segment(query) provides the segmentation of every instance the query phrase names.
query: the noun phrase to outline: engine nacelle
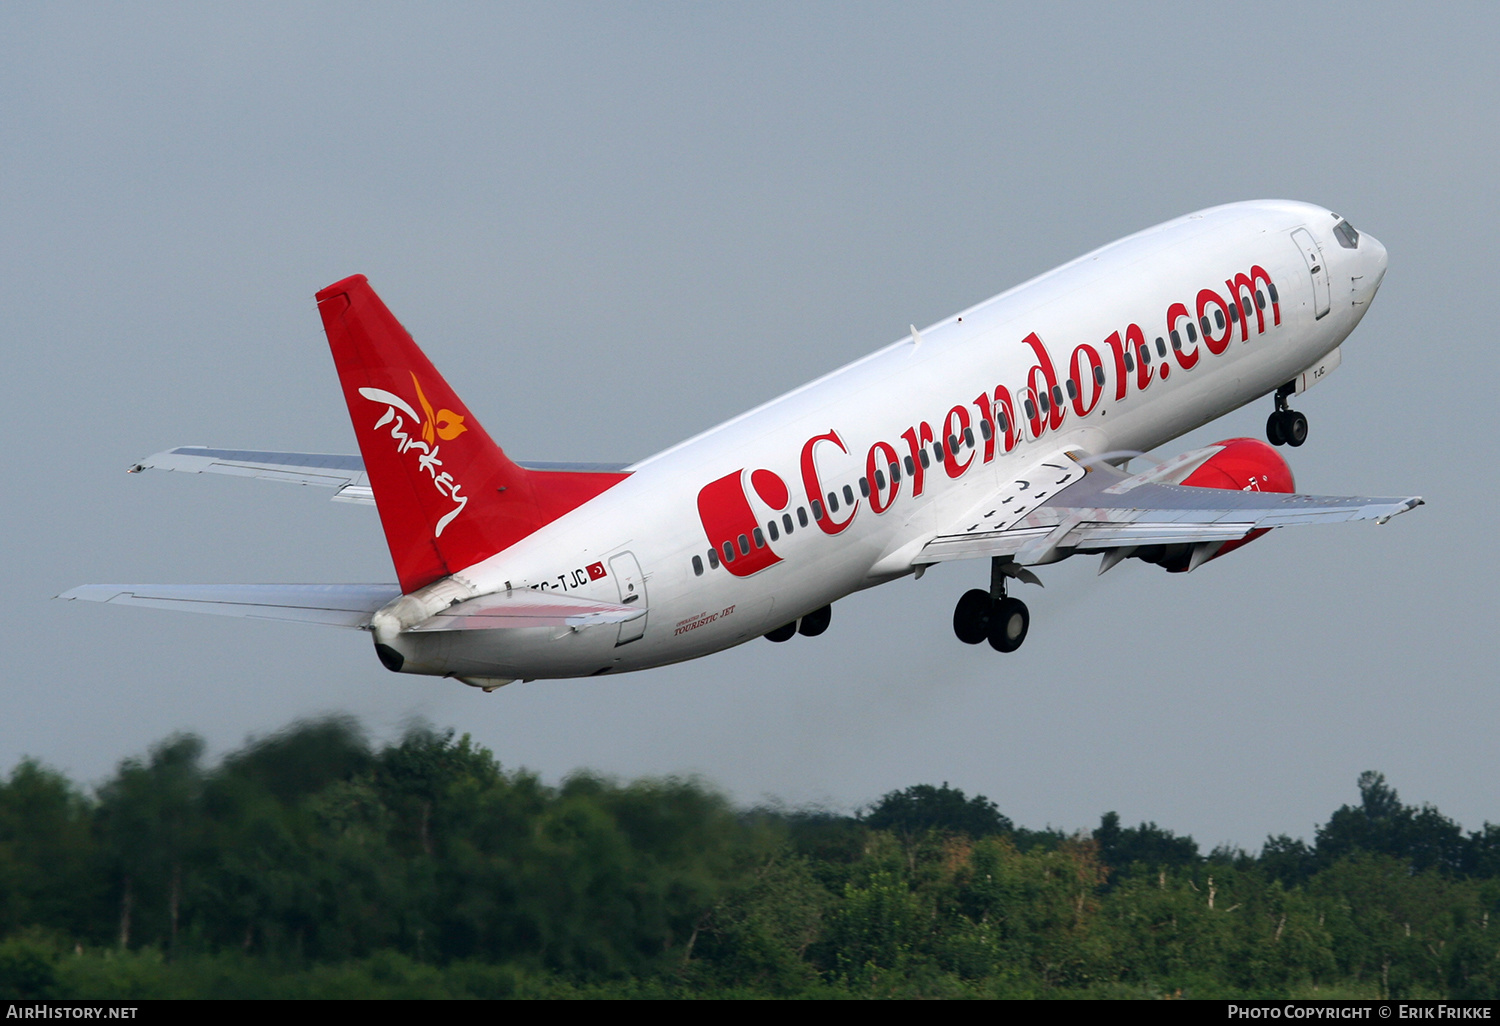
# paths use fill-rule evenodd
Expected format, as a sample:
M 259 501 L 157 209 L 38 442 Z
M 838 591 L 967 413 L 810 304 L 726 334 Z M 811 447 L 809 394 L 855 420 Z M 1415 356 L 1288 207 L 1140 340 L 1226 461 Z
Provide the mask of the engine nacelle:
M 1184 486 L 1238 490 L 1289 493 L 1295 491 L 1292 471 L 1276 449 L 1263 440 L 1252 438 L 1236 438 L 1213 443 L 1220 449 L 1179 482 Z M 1193 567 L 1194 544 L 1145 546 L 1133 555 L 1137 558 L 1161 566 L 1170 572 L 1184 572 Z M 1197 565 L 1219 557 L 1254 540 L 1268 531 L 1260 528 L 1241 539 L 1222 543 L 1207 559 L 1199 559 Z

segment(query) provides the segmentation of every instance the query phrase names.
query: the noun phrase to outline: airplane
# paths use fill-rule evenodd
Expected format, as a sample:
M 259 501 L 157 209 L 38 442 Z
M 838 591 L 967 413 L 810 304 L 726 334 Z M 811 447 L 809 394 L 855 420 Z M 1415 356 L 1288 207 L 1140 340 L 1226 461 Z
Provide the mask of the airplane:
M 310 454 L 179 446 L 130 467 L 236 475 L 335 488 L 334 500 L 376 505 L 399 583 L 386 585 L 86 585 L 58 597 L 338 626 L 369 631 L 379 660 L 388 670 L 450 678 L 489 691 L 511 682 L 622 673 L 702 657 L 763 636 L 776 643 L 824 633 L 836 599 L 955 559 L 989 560 L 988 580 L 959 597 L 952 623 L 958 640 L 1011 653 L 1028 637 L 1030 612 L 1009 586 L 1040 581 L 1034 569 L 1075 555 L 1101 555 L 1100 574 L 1129 558 L 1187 573 L 1281 526 L 1390 518 L 1423 504 L 1421 497 L 1327 497 L 1295 493 L 1292 472 L 1275 447 L 1303 445 L 1309 421 L 1288 403 L 1340 366 L 1341 345 L 1365 315 L 1388 267 L 1385 247 L 1329 209 L 1301 202 L 1253 200 L 1195 212 L 1114 242 L 932 325 L 657 454 L 629 465 L 516 463 L 496 443 L 360 274 L 315 294 L 361 455 Z M 1230 438 L 1131 473 L 1129 461 L 1252 401 L 1271 396 L 1266 439 Z

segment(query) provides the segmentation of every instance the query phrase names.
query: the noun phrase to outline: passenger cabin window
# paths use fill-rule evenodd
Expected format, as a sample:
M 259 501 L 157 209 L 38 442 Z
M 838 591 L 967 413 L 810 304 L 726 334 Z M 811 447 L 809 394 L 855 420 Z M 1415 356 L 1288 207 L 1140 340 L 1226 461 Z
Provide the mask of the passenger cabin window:
M 1181 351 L 1182 347 L 1181 337 L 1178 331 L 1174 329 L 1170 332 L 1171 344 L 1173 349 L 1177 351 Z
M 760 528 L 758 527 L 753 530 L 753 537 L 756 549 L 761 549 L 765 547 L 766 543 L 764 535 Z
M 1239 320 L 1239 311 L 1237 302 L 1231 302 L 1229 309 L 1230 320 L 1232 324 L 1238 324 Z
M 1049 413 L 1050 409 L 1050 402 L 1047 392 L 1043 391 L 1038 397 L 1038 405 L 1042 414 L 1045 415 Z
M 970 448 L 974 448 L 976 444 L 974 434 L 972 428 L 966 428 L 964 432 L 964 443 Z
M 861 496 L 867 498 L 870 494 L 870 485 L 869 480 L 865 477 L 861 477 L 858 482 Z
M 931 464 L 930 454 L 925 446 L 919 450 L 920 462 L 924 468 L 930 468 Z
M 1212 331 L 1208 317 L 1205 314 L 1200 320 L 1201 331 L 1206 335 L 1210 335 Z M 1190 333 L 1190 338 L 1192 337 Z
M 1069 400 L 1076 399 L 1078 394 L 1078 389 L 1076 383 L 1072 378 L 1068 378 L 1065 383 L 1066 385 L 1066 393 Z
M 1103 367 L 1096 365 L 1093 370 L 1093 376 L 1097 386 L 1102 387 L 1105 383 L 1105 372 Z
M 1197 340 L 1196 328 L 1192 321 L 1188 320 L 1185 327 L 1189 342 L 1196 342 Z
M 852 506 L 854 502 L 853 491 L 850 485 L 843 485 L 842 491 L 846 504 Z M 864 494 L 868 494 L 868 489 L 866 485 Z
M 1266 305 L 1266 301 L 1264 292 L 1258 289 L 1255 291 L 1255 298 L 1258 309 L 1264 310 Z
M 883 471 L 877 468 L 874 475 L 876 488 L 882 490 L 886 488 L 886 480 Z
M 1037 415 L 1037 411 L 1029 397 L 1024 400 L 1023 405 L 1024 411 L 1028 420 L 1035 419 Z
M 1272 303 L 1278 303 L 1279 301 L 1277 289 L 1274 283 L 1268 283 L 1267 288 Z
M 742 533 L 738 537 L 738 545 L 741 555 L 748 555 L 750 548 L 750 544 L 746 535 Z
M 1251 311 L 1251 301 L 1249 296 L 1245 295 L 1240 298 L 1244 315 L 1248 317 Z
M 900 467 L 898 463 L 891 463 L 889 466 L 890 478 L 893 483 L 898 483 L 901 479 Z
M 1357 249 L 1359 238 L 1358 233 L 1347 220 L 1340 220 L 1335 226 L 1333 231 L 1340 246 L 1347 249 Z
M 984 440 L 988 441 L 994 436 L 988 420 L 980 420 L 980 433 Z
M 839 505 L 836 493 L 831 492 L 827 494 L 828 511 L 835 514 L 839 509 Z
M 797 517 L 799 526 L 806 528 L 809 523 L 807 512 L 805 507 L 798 507 L 797 512 Z
M 999 430 L 1003 433 L 1009 431 L 1009 423 L 1008 418 L 1005 412 L 1002 410 L 997 413 Z
M 914 464 L 911 455 L 906 455 L 903 460 L 905 466 L 906 472 L 908 476 L 913 476 L 915 472 Z
M 709 567 L 712 569 L 718 569 L 720 562 L 718 555 L 718 549 L 712 548 L 707 552 Z
M 1161 337 L 1156 337 L 1155 344 L 1158 356 L 1164 358 L 1166 355 L 1166 345 L 1165 340 Z
M 1138 349 L 1138 356 L 1143 366 L 1149 366 L 1150 360 L 1149 348 L 1145 344 L 1141 344 Z
M 786 534 L 790 536 L 793 532 L 793 523 L 791 513 L 787 513 L 783 515 L 782 522 Z
M 733 562 L 735 555 L 733 544 L 730 540 L 723 543 L 724 562 L 729 563 Z
M 779 533 L 775 519 L 768 521 L 766 527 L 771 541 L 777 541 L 779 538 Z
M 1225 327 L 1225 319 L 1223 311 L 1217 308 L 1214 315 L 1216 324 L 1218 329 L 1221 330 Z M 1208 330 L 1205 326 L 1205 333 Z
M 812 513 L 815 520 L 820 521 L 824 518 L 824 512 L 822 504 L 819 500 L 813 499 L 810 504 L 812 509 Z
M 1134 372 L 1135 366 L 1133 354 L 1128 350 L 1124 352 L 1123 357 L 1127 372 Z
M 692 563 L 695 575 L 698 576 L 702 576 L 704 572 L 704 567 L 702 557 L 695 555 L 692 558 Z

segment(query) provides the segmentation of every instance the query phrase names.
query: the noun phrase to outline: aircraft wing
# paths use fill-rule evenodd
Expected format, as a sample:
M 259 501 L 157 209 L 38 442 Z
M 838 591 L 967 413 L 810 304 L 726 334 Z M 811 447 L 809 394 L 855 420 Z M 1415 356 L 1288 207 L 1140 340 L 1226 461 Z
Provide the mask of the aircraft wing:
M 85 585 L 62 593 L 59 598 L 352 628 L 368 628 L 374 613 L 402 594 L 396 584 L 358 585 L 289 585 L 263 584 L 259 585 Z M 581 628 L 622 622 L 646 615 L 645 607 L 600 602 L 556 592 L 521 589 L 471 599 L 457 604 L 413 628 L 420 631 L 555 627 Z
M 362 458 L 358 455 L 209 448 L 201 446 L 182 446 L 151 455 L 131 465 L 127 472 L 136 473 L 149 469 L 156 469 L 195 473 L 215 473 L 337 489 L 332 497 L 336 501 L 373 505 L 374 499 Z M 630 465 L 610 463 L 518 462 L 518 466 L 531 470 L 597 473 L 623 472 Z
M 1193 567 L 1212 556 L 1222 543 L 1244 538 L 1255 530 L 1301 524 L 1372 520 L 1382 523 L 1423 503 L 1420 497 L 1366 498 L 1218 489 L 1164 483 L 1170 463 L 1138 475 L 1130 476 L 1083 452 L 1067 450 L 1041 460 L 934 537 L 912 562 L 918 566 L 954 559 L 990 556 L 1007 557 L 1020 566 L 1042 564 L 1079 551 L 1129 550 L 1148 545 L 1198 544 L 1204 548 L 1194 555 Z

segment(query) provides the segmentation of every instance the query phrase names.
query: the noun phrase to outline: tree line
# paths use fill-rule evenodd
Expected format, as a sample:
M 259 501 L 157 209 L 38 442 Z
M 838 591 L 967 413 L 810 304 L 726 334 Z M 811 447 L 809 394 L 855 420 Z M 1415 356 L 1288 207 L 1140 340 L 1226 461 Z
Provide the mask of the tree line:
M 200 739 L 176 734 L 89 791 L 31 759 L 0 780 L 0 997 L 345 996 L 1041 996 L 1500 997 L 1500 876 L 1500 825 L 1467 832 L 1432 806 L 1409 807 L 1377 772 L 1359 777 L 1359 802 L 1337 808 L 1309 841 L 1271 836 L 1257 853 L 1222 847 L 1204 854 L 1191 837 L 1105 813 L 1092 833 L 1018 827 L 989 800 L 948 786 L 919 785 L 888 794 L 855 816 L 803 810 L 738 809 L 701 781 L 676 779 L 619 782 L 580 772 L 553 788 L 525 770 L 509 770 L 467 737 L 418 728 L 392 744 L 373 745 L 351 719 L 297 723 L 206 766 Z

